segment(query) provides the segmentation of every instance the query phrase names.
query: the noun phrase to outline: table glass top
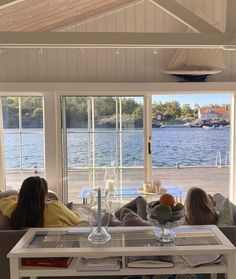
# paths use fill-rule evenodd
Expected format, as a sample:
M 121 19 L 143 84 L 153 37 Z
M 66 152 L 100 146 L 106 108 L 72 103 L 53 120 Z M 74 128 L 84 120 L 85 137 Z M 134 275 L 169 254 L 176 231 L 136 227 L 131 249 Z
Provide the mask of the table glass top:
M 26 248 L 59 248 L 100 247 L 140 247 L 163 246 L 155 237 L 155 229 L 151 227 L 144 230 L 133 230 L 130 228 L 126 230 L 117 228 L 116 230 L 111 230 L 110 233 L 112 237 L 110 242 L 101 246 L 97 246 L 89 243 L 88 239 L 89 229 L 77 230 L 76 229 L 70 230 L 70 229 L 50 231 L 38 231 L 35 235 L 32 240 Z M 179 227 L 174 230 L 177 236 L 175 242 L 170 245 L 175 246 L 192 246 L 196 245 L 200 246 L 211 245 L 218 245 L 222 243 L 220 241 L 209 228 L 197 228 Z

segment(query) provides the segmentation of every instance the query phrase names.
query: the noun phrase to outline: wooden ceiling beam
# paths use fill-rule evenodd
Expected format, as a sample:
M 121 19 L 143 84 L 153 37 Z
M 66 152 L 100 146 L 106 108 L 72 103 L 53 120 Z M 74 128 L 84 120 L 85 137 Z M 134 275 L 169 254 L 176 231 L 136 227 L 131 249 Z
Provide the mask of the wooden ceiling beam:
M 198 32 L 205 33 L 217 33 L 222 32 L 204 20 L 202 19 L 191 11 L 183 6 L 177 2 L 173 0 L 151 0 L 152 4 L 153 3 L 166 12 L 181 22 L 194 30 Z M 231 0 L 234 1 L 236 0 Z
M 232 48 L 236 48 L 236 33 L 229 34 L 221 33 L 208 34 L 196 33 L 147 33 L 105 32 L 0 32 L 0 47 L 15 48 L 35 48 L 39 47 L 52 48 L 217 48 L 221 47 Z

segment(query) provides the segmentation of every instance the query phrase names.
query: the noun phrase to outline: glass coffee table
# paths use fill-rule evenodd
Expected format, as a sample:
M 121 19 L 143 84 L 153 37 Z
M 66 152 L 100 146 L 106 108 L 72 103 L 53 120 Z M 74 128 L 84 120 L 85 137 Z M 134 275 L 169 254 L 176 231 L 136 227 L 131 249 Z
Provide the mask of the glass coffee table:
M 215 225 L 208 226 L 182 226 L 174 229 L 177 236 L 176 242 L 168 245 L 162 244 L 155 239 L 155 227 L 115 227 L 108 229 L 112 237 L 110 242 L 104 245 L 94 245 L 89 243 L 87 239 L 90 229 L 86 227 L 62 228 L 54 228 L 50 229 L 42 228 L 30 228 L 13 249 L 9 252 L 11 279 L 14 279 L 28 276 L 32 279 L 38 277 L 55 276 L 111 276 L 144 275 L 169 274 L 200 274 L 211 273 L 212 277 L 219 273 L 226 273 L 228 279 L 234 279 L 236 272 L 236 249 L 233 245 Z M 174 261 L 174 267 L 168 267 L 148 268 L 142 267 L 128 267 L 127 262 L 128 257 L 133 256 L 152 256 L 156 255 L 162 256 L 167 255 L 172 257 Z M 82 259 L 119 258 L 120 267 L 115 269 L 103 268 L 102 270 L 90 269 L 83 271 L 79 268 L 78 262 Z M 22 265 L 22 259 L 46 258 L 51 258 L 70 257 L 72 260 L 68 267 L 60 267 L 28 266 Z M 198 267 L 190 267 L 186 262 L 186 258 L 195 255 L 201 256 L 203 258 L 209 255 L 222 255 L 218 264 L 201 265 Z

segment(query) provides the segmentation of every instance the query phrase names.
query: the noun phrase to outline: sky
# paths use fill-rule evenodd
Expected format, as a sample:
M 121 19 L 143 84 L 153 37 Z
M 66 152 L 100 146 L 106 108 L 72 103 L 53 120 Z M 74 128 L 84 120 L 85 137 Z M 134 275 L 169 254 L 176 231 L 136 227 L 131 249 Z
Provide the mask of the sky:
M 167 95 L 163 95 L 153 96 L 153 102 L 157 102 L 160 101 L 164 103 L 164 102 L 173 101 L 178 101 L 182 107 L 183 104 L 188 104 L 193 108 L 195 104 L 197 104 L 201 106 L 206 106 L 210 104 L 217 104 L 222 105 L 231 103 L 231 94 L 227 94 L 225 93 L 223 94 L 187 94 Z

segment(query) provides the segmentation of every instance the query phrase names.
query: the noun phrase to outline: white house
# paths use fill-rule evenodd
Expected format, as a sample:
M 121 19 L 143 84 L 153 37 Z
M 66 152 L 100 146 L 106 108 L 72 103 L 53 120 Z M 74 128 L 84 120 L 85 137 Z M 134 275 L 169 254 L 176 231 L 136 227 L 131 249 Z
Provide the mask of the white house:
M 211 119 L 215 118 L 222 119 L 229 119 L 229 112 L 224 108 L 226 107 L 211 107 L 213 108 L 207 107 L 200 107 L 198 111 L 198 118 L 201 119 Z

